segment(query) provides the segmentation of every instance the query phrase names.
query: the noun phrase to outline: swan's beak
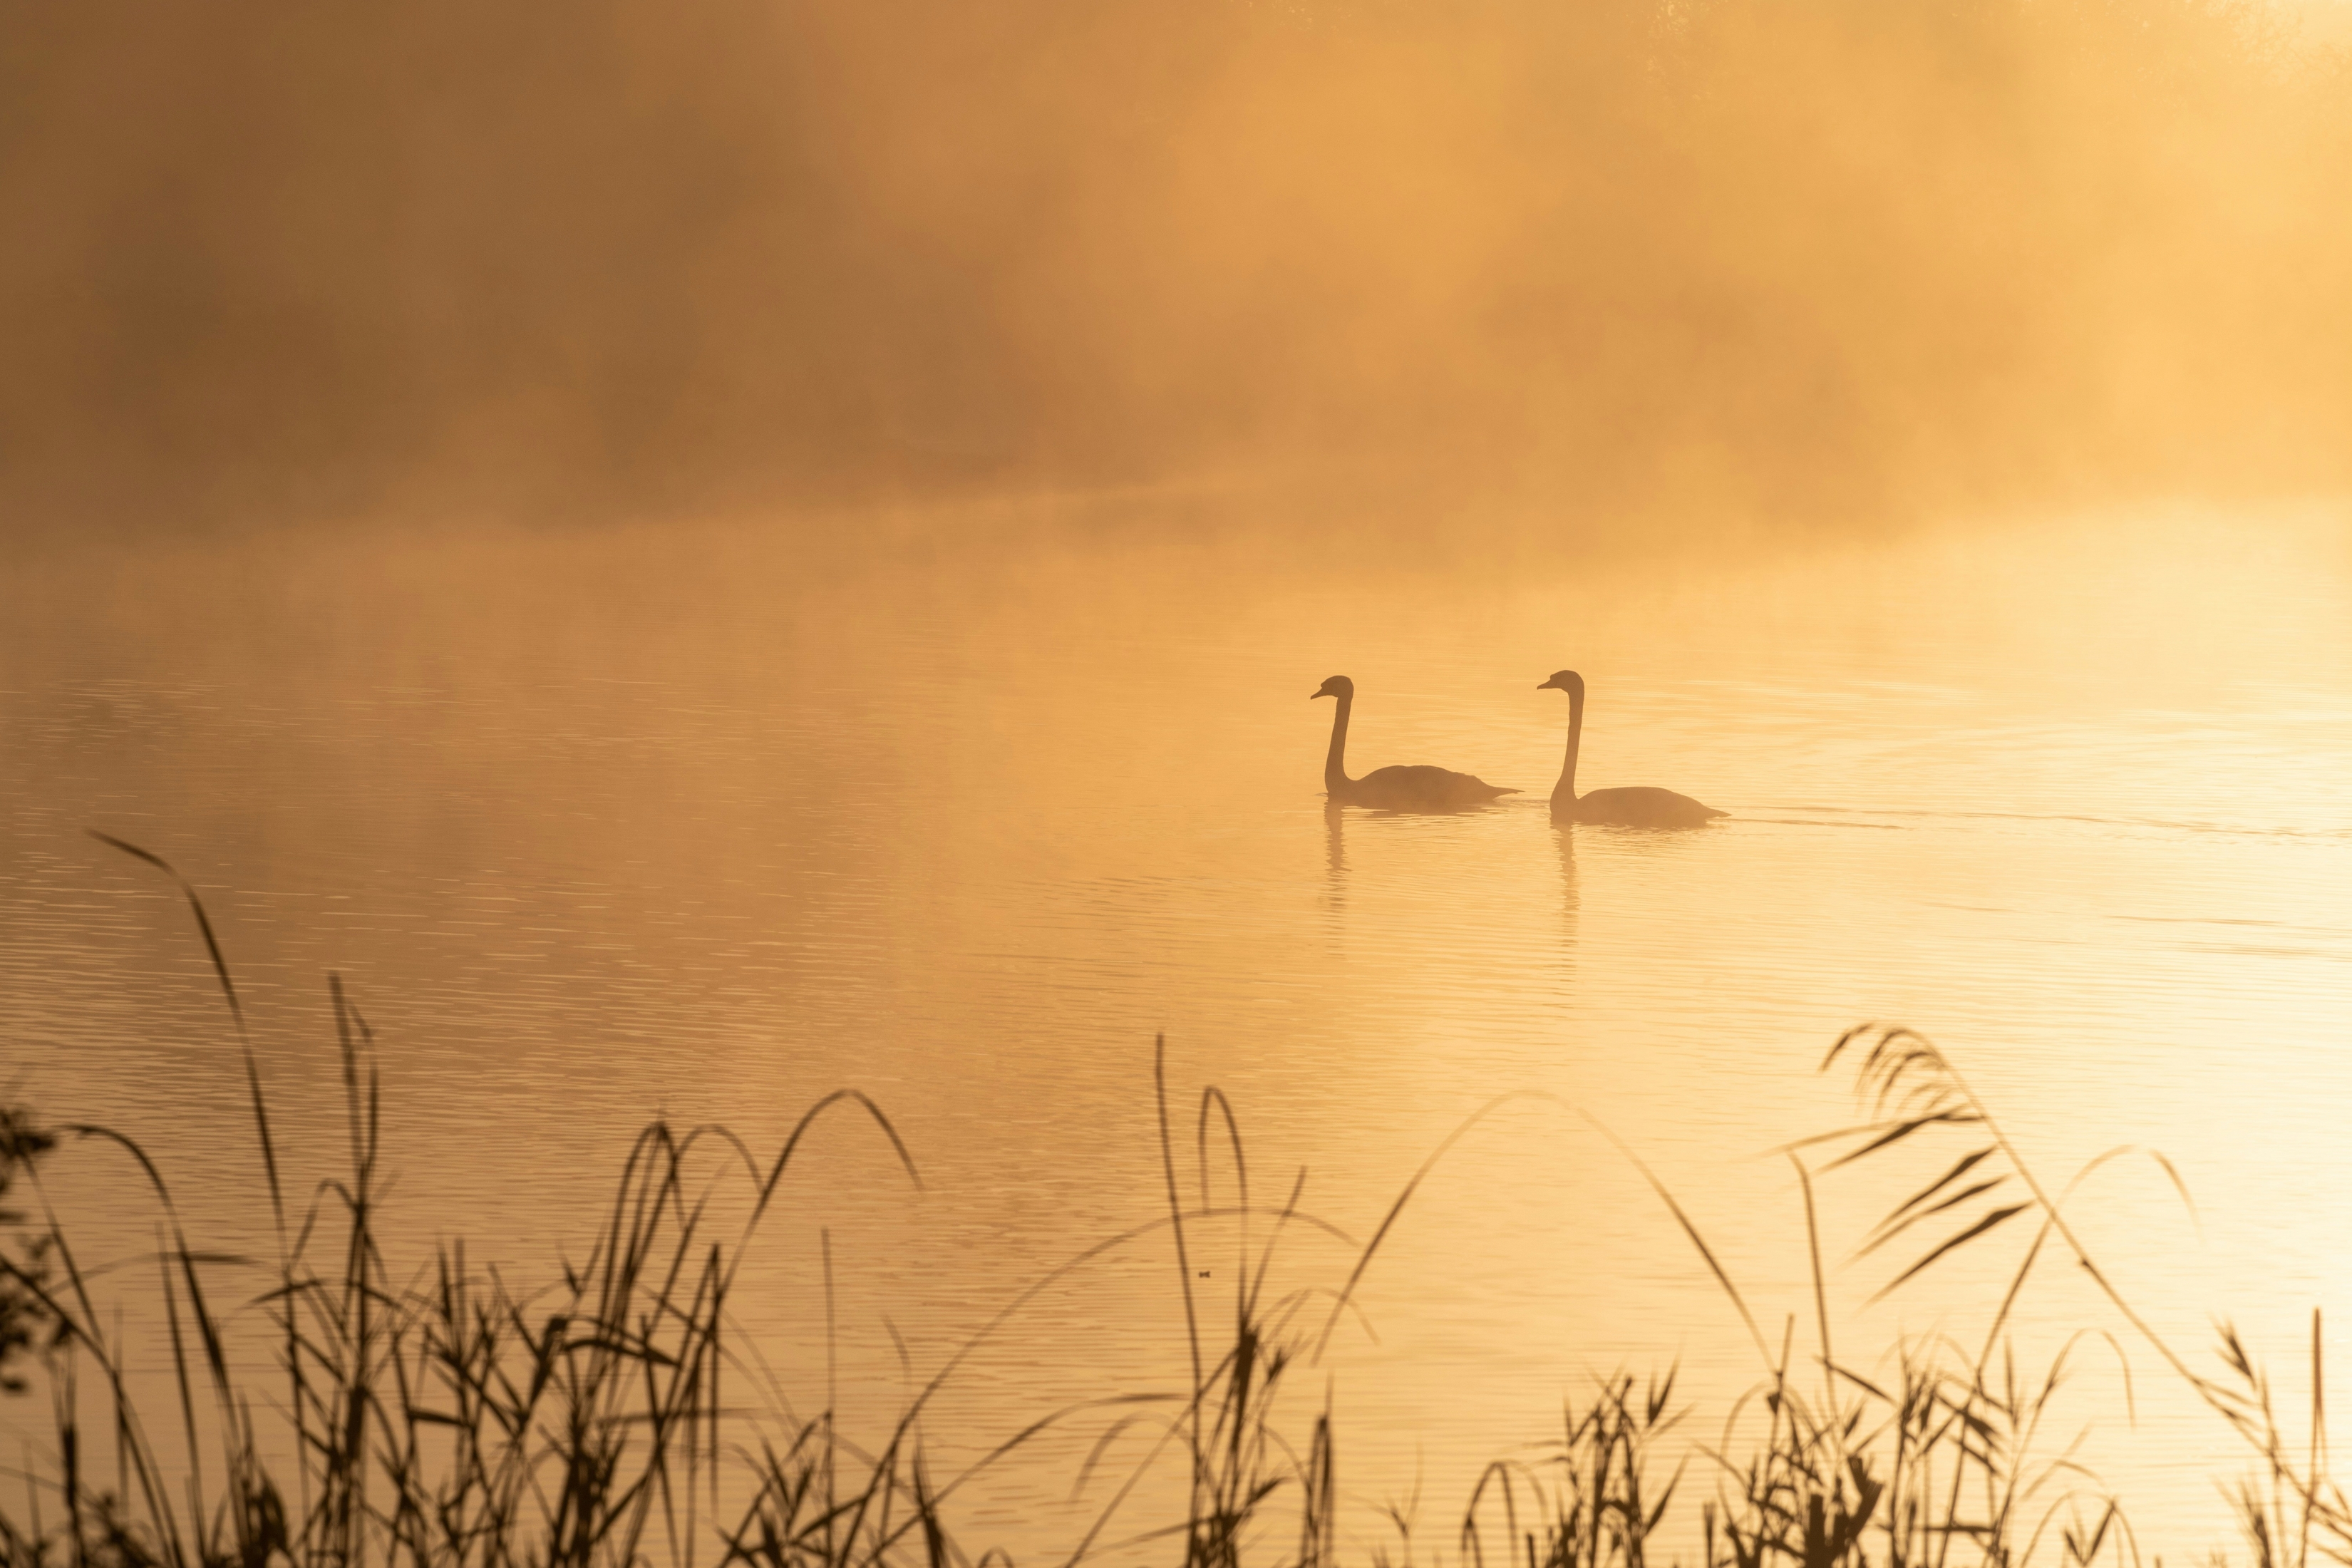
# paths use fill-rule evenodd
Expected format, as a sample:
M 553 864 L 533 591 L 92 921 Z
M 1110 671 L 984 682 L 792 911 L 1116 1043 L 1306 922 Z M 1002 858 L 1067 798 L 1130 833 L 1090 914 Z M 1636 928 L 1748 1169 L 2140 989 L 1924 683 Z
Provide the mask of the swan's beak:
M 1554 680 L 1549 679 L 1538 684 L 1537 689 L 1558 689 L 1558 683 Z

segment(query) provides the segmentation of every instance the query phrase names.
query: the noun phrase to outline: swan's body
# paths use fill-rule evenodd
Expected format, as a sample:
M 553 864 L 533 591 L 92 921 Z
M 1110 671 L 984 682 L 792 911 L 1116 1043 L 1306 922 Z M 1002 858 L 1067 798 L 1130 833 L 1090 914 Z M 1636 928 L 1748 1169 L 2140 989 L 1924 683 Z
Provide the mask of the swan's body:
M 1586 691 L 1581 677 L 1572 670 L 1560 670 L 1538 688 L 1566 690 L 1571 704 L 1564 768 L 1549 801 L 1553 820 L 1657 828 L 1697 826 L 1727 814 L 1681 794 L 1655 786 L 1622 786 L 1594 791 L 1579 797 L 1574 787 Z
M 1337 803 L 1412 811 L 1450 810 L 1483 804 L 1517 790 L 1488 784 L 1475 776 L 1429 765 L 1394 765 L 1380 768 L 1360 779 L 1350 779 L 1345 772 L 1344 754 L 1354 692 L 1351 679 L 1339 676 L 1328 679 L 1313 698 L 1334 697 L 1337 706 L 1325 770 L 1325 783 L 1329 799 Z

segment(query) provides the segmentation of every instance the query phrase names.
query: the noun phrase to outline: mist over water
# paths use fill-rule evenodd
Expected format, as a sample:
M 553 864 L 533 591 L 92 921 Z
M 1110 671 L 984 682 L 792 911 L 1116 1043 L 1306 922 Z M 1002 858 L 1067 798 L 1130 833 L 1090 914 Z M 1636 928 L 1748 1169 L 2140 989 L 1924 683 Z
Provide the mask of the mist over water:
M 1802 1193 L 1773 1149 L 1856 1116 L 1820 1053 L 1864 1018 L 1914 1024 L 1948 1047 L 2053 1178 L 2126 1144 L 2071 1211 L 2150 1322 L 2202 1354 L 2216 1315 L 2238 1319 L 2291 1392 L 2309 1308 L 2352 1300 L 2337 1240 L 2352 841 L 2352 85 L 2340 9 L 2206 0 L 1391 0 L 1196 5 L 604 0 L 170 9 L 26 0 L 0 35 L 0 1089 L 145 1140 L 210 1246 L 268 1250 L 247 1107 L 203 951 L 170 887 L 83 835 L 93 826 L 166 854 L 204 892 L 237 974 L 290 1161 L 316 1172 L 346 1132 L 323 974 L 341 973 L 379 1031 L 395 1240 L 537 1266 L 578 1247 L 644 1120 L 719 1121 L 771 1147 L 818 1094 L 854 1083 L 887 1108 L 926 1175 L 919 1194 L 870 1130 L 827 1124 L 736 1303 L 762 1392 L 873 1420 L 1046 1270 L 1160 1212 L 1151 1042 L 1164 1035 L 1176 1096 L 1230 1091 L 1260 1194 L 1305 1172 L 1307 1207 L 1360 1239 L 1433 1149 L 1507 1093 L 1419 1190 L 1328 1359 L 1357 1558 L 1413 1496 L 1441 1533 L 1468 1483 L 1610 1368 L 1667 1368 L 1710 1414 L 1756 1384 L 1754 1350 L 1653 1189 L 1570 1106 L 1597 1116 L 1680 1197 L 1775 1334 L 1811 1321 Z M 1166 1257 L 1122 1249 L 1054 1287 L 938 1400 L 939 1451 L 967 1458 L 1068 1402 L 1181 1381 L 1181 1321 Z M 2083 1370 L 2067 1415 L 2153 1545 L 2179 1558 L 2228 1538 L 2211 1415 L 2140 1362 Z M 1969 1254 L 1893 1298 L 1860 1239 L 1888 1202 L 1880 1175 L 1818 1192 L 1844 1343 L 1980 1333 L 2007 1262 Z M 1460 816 L 1326 809 L 1318 680 L 1354 679 L 1353 763 L 1438 763 L 1520 792 Z M 1067 1495 L 1096 1431 L 1075 1426 L 963 1500 L 970 1545 L 1064 1552 L 1101 1500 Z M 1537 684 L 1565 664 L 1591 683 L 1580 784 L 1670 786 L 1731 813 L 1702 832 L 1656 836 L 1550 822 L 1567 703 Z M 153 1242 L 131 1173 L 83 1159 L 54 1189 L 124 1268 Z M 2039 1286 L 2015 1324 L 2031 1354 L 2116 1323 L 2072 1276 Z M 1285 1284 L 1332 1282 L 1311 1237 Z
M 2189 0 L 1801 0 L 1099 5 L 441 3 L 332 11 L 272 0 L 203 14 L 98 3 L 16 5 L 0 65 L 0 196 L 12 218 L 0 275 L 5 502 L 16 531 L 665 515 L 855 497 L 1279 475 L 1370 461 L 1434 498 L 1503 495 L 1590 533 L 1761 521 L 1782 528 L 2167 493 L 2299 493 L 2345 477 L 2352 118 L 2333 9 Z
M 1281 504 L 1231 498 L 1047 509 L 1027 526 L 1058 549 L 881 547 L 813 566 L 794 531 L 740 524 L 420 540 L 404 531 L 65 558 L 13 580 L 0 723 L 0 967 L 14 1085 L 48 1115 L 129 1125 L 152 1147 L 210 1246 L 266 1252 L 257 1162 L 207 963 L 170 888 L 80 834 L 90 824 L 168 854 L 205 891 L 246 996 L 289 1163 L 317 1171 L 344 1134 L 322 973 L 341 972 L 381 1039 L 394 1237 L 452 1237 L 514 1271 L 578 1254 L 635 1128 L 656 1110 L 772 1146 L 816 1094 L 852 1084 L 887 1107 L 926 1175 L 919 1194 L 870 1132 L 829 1125 L 737 1300 L 744 1342 L 804 1414 L 824 1403 L 827 1245 L 845 1409 L 871 1422 L 982 1324 L 1049 1269 L 1152 1215 L 1161 1199 L 1150 1049 L 1164 1031 L 1181 1116 L 1207 1082 L 1233 1095 L 1260 1189 L 1306 1172 L 1307 1207 L 1360 1238 L 1426 1155 L 1494 1096 L 1532 1089 L 1601 1117 L 1685 1202 L 1770 1329 L 1810 1323 L 1801 1196 L 1773 1147 L 1854 1120 L 1844 1080 L 1813 1074 L 1827 1042 L 1864 1017 L 1911 1022 L 1946 1044 L 2054 1180 L 2121 1143 L 2166 1154 L 2198 1206 L 2144 1153 L 2106 1170 L 2072 1210 L 2140 1309 L 2200 1355 L 2217 1314 L 2241 1321 L 2288 1387 L 2308 1310 L 2347 1299 L 2335 1228 L 2352 813 L 2352 574 L 2340 512 L 2158 511 L 1979 525 L 1880 542 L 1536 563 L 1497 548 L 1391 566 L 1265 548 Z M 1706 1426 L 1759 1374 L 1735 1316 L 1637 1172 L 1556 1103 L 1521 1101 L 1449 1153 L 1392 1236 L 1329 1360 L 1352 1542 L 1385 1540 L 1380 1506 L 1414 1495 L 1440 1531 L 1483 1464 L 1553 1434 L 1559 1402 L 1612 1368 L 1679 1365 Z M 1066 1280 L 968 1366 L 931 1415 L 941 1454 L 969 1456 L 1064 1404 L 1181 1377 L 1181 1324 L 1165 1250 L 1139 1245 Z M 2129 1347 L 2132 1396 L 2109 1359 L 2079 1368 L 2065 1417 L 2147 1537 L 2196 1548 L 2229 1534 L 2214 1479 L 2238 1462 L 2203 1412 Z M 1852 1258 L 1890 1178 L 1821 1180 L 1838 1332 L 1874 1353 L 1901 1332 L 1980 1334 L 2011 1254 L 1957 1259 L 1884 1302 L 1882 1256 Z M 1357 678 L 1356 766 L 1438 761 L 1525 792 L 1461 816 L 1325 811 L 1318 788 L 1328 707 L 1307 696 L 1334 669 Z M 1536 683 L 1570 660 L 1591 684 L 1581 779 L 1682 788 L 1734 815 L 1690 835 L 1554 827 L 1542 802 L 1559 761 L 1566 703 Z M 1099 1426 L 1080 1423 L 976 1492 L 961 1521 L 1028 1561 L 1066 1551 L 1104 1494 L 1067 1495 Z M 57 1190 L 128 1257 L 151 1244 L 131 1173 L 82 1159 Z M 2107 1318 L 2079 1281 L 2053 1270 L 2018 1324 L 2030 1357 Z M 1332 1285 L 1333 1249 L 1300 1237 L 1287 1279 Z

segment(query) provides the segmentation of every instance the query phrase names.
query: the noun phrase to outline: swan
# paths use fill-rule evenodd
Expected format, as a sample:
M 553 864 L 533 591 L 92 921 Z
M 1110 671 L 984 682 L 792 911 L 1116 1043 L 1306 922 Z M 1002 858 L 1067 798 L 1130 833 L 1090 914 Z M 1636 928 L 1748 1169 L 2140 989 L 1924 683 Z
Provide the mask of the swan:
M 1584 681 L 1576 671 L 1562 669 L 1537 687 L 1565 690 L 1570 700 L 1570 714 L 1564 767 L 1549 800 L 1554 820 L 1656 828 L 1696 826 L 1727 814 L 1675 792 L 1654 786 L 1626 786 L 1593 791 L 1579 798 L 1574 788 L 1585 698 Z
M 1378 769 L 1360 779 L 1349 779 L 1344 769 L 1344 752 L 1354 693 L 1353 681 L 1343 675 L 1328 678 L 1310 698 L 1335 697 L 1337 704 L 1325 770 L 1325 782 L 1329 799 L 1339 803 L 1401 810 L 1445 810 L 1483 804 L 1517 790 L 1488 784 L 1475 776 L 1429 765 L 1392 765 Z

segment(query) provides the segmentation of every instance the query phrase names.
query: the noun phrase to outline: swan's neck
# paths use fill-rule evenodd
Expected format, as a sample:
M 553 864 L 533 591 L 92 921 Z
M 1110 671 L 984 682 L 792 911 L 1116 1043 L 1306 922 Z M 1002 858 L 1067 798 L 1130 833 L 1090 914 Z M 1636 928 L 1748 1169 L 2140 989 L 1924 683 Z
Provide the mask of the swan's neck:
M 1337 696 L 1334 721 L 1324 774 L 1328 795 L 1336 800 L 1348 791 L 1350 782 L 1344 772 L 1344 753 L 1352 700 L 1351 693 L 1342 692 Z
M 1551 806 L 1556 813 L 1573 807 L 1576 801 L 1575 776 L 1578 763 L 1584 701 L 1582 692 L 1571 689 L 1569 694 L 1570 702 L 1570 718 L 1567 739 L 1563 770 L 1551 795 Z

